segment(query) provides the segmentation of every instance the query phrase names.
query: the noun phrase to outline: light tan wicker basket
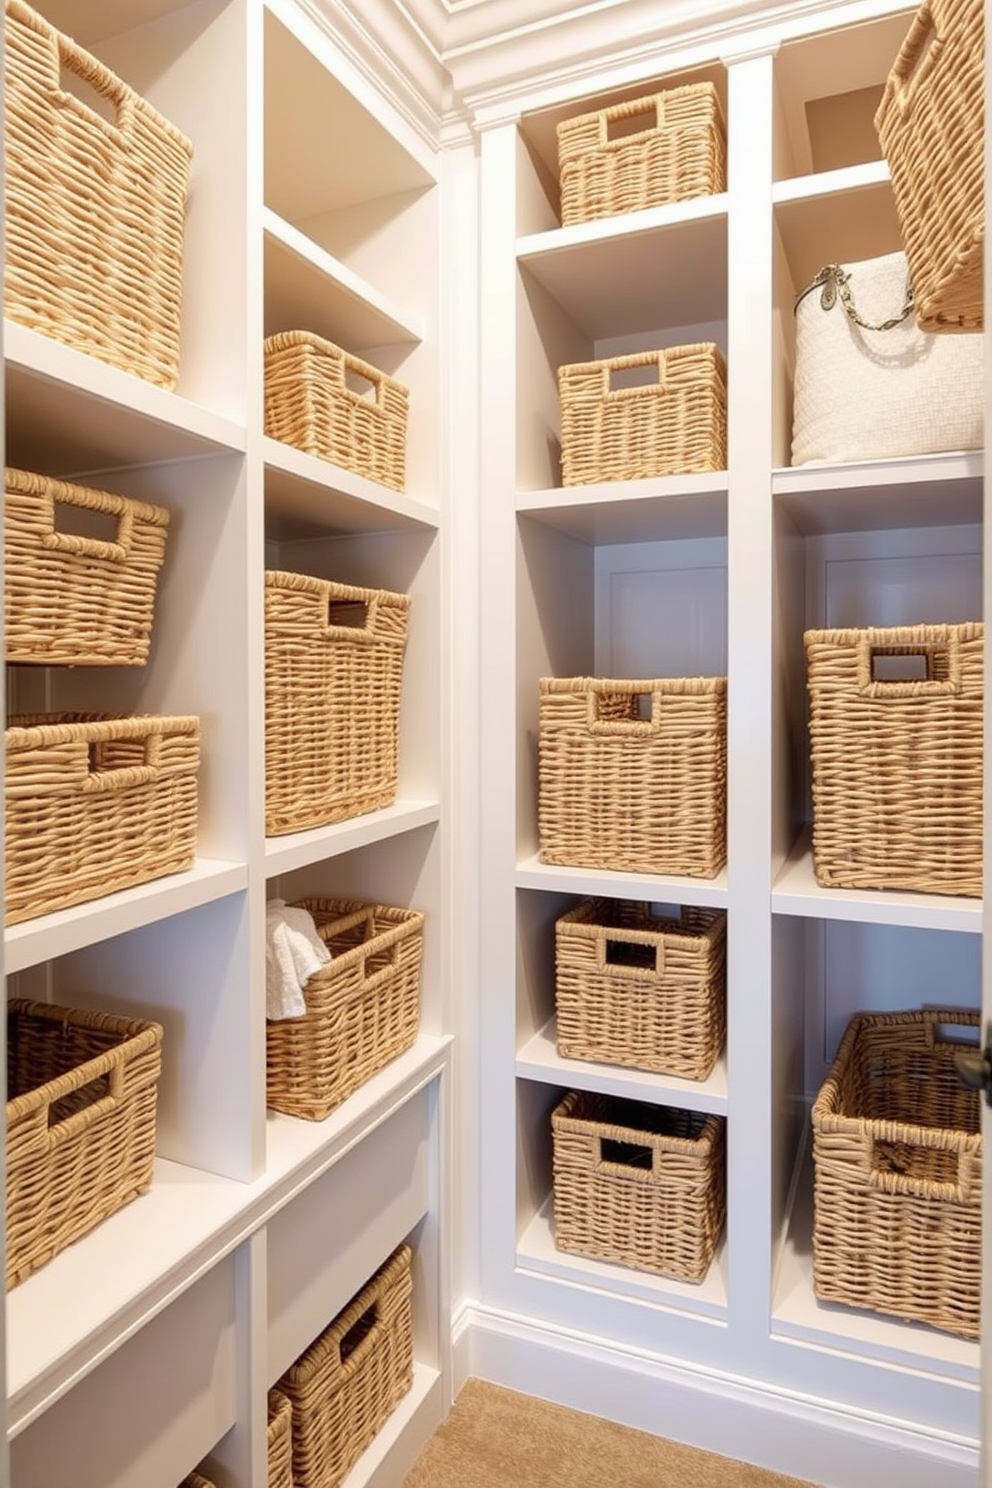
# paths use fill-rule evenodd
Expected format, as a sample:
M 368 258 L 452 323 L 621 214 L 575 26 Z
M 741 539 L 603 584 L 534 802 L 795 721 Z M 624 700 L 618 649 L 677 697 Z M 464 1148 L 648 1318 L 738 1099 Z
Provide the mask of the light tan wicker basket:
M 145 716 L 111 718 L 69 713 L 13 716 L 6 731 L 6 793 L 5 892 L 6 924 L 15 923 L 191 867 L 195 856 L 197 828 L 197 775 L 199 763 L 199 720 L 195 717 Z
M 179 1488 L 215 1488 L 215 1485 L 198 1472 L 194 1472 L 184 1479 Z
M 5 648 L 7 661 L 59 665 L 143 665 L 148 657 L 158 574 L 165 554 L 169 513 L 161 507 L 7 467 L 4 513 L 5 599 Z M 68 526 L 60 527 L 56 516 L 61 507 L 70 515 Z
M 106 67 L 19 0 L 5 0 L 5 94 L 5 314 L 13 320 L 165 388 L 174 388 L 178 374 L 185 205 L 192 149 L 183 135 Z M 114 108 L 114 121 L 108 121 L 62 86 L 63 72 L 83 81 Z
M 943 1033 L 955 1025 L 978 1029 L 978 1013 L 928 1009 L 919 1012 L 857 1015 L 850 1021 L 828 1076 L 812 1108 L 815 1202 L 813 1249 L 815 1292 L 821 1299 L 873 1310 L 976 1338 L 980 1322 L 982 1154 L 979 1094 L 962 1086 L 953 1059 L 961 1044 Z
M 558 1249 L 686 1281 L 699 1282 L 707 1275 L 725 1220 L 725 1135 L 723 1118 L 582 1091 L 568 1093 L 553 1113 L 555 1242 Z
M 403 1244 L 343 1311 L 280 1380 L 278 1387 L 293 1403 L 293 1481 L 296 1488 L 335 1488 L 374 1438 L 390 1414 L 413 1384 L 413 1369 L 411 1249 Z
M 409 600 L 405 595 L 335 583 L 303 575 L 271 571 L 266 573 L 265 622 L 266 776 L 266 831 L 278 835 L 336 821 L 391 805 L 397 793 L 401 695 Z
M 983 625 L 971 624 L 811 631 L 805 637 L 810 705 L 814 865 L 818 884 L 831 887 L 905 889 L 972 896 L 982 893 Z M 897 657 L 918 658 L 925 680 L 889 680 L 875 675 L 881 666 L 897 666 Z
M 715 877 L 725 860 L 726 774 L 726 678 L 623 681 L 584 677 L 541 679 L 539 751 L 539 825 L 541 862 L 658 874 Z M 650 703 L 650 716 L 640 716 L 640 702 Z
M 714 343 L 700 343 L 559 367 L 558 375 L 561 415 L 562 479 L 565 486 L 722 470 L 727 466 L 726 413 L 726 366 L 721 352 Z M 657 380 L 634 386 L 613 384 L 614 375 L 645 367 L 657 370 Z
M 155 1143 L 157 1082 L 160 1074 L 162 1030 L 158 1024 L 14 998 L 7 1002 L 7 1060 L 6 1287 L 19 1283 L 76 1240 L 151 1186 Z
M 674 88 L 562 121 L 557 127 L 562 223 L 566 226 L 725 190 L 726 176 L 725 128 L 720 100 L 713 83 L 703 82 Z M 639 121 L 643 127 L 631 133 Z
M 924 331 L 974 331 L 983 329 L 984 171 L 984 8 L 982 0 L 924 0 L 890 73 L 874 123 L 889 166 L 896 208 L 914 287 L 916 319 Z
M 381 1068 L 413 1044 L 417 1035 L 424 917 L 420 912 L 340 900 L 306 899 L 299 904 L 313 915 L 316 928 L 332 957 L 305 986 L 306 1016 L 267 1021 L 267 1101 L 271 1108 L 293 1116 L 320 1121 Z
M 293 1488 L 292 1457 L 292 1406 L 288 1398 L 277 1389 L 270 1389 L 268 1393 L 267 1456 L 267 1488 Z
M 376 368 L 313 333 L 292 330 L 269 337 L 264 344 L 265 398 L 265 434 L 402 493 L 406 480 L 406 443 L 409 395 L 406 387 Z
M 557 1049 L 563 1057 L 602 1062 L 697 1080 L 706 1080 L 723 1048 L 725 1032 L 725 964 L 726 914 L 720 911 L 684 906 L 676 920 L 655 917 L 648 903 L 601 899 L 588 901 L 565 913 L 556 923 L 556 975 Z

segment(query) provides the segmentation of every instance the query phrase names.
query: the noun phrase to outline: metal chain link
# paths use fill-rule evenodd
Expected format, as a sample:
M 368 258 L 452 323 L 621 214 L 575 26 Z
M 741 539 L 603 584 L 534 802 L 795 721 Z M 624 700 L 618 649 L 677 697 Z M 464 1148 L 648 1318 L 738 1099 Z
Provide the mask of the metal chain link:
M 914 311 L 914 297 L 911 281 L 907 278 L 903 308 L 898 314 L 879 323 L 871 323 L 862 318 L 855 307 L 850 285 L 850 274 L 841 265 L 829 264 L 819 271 L 814 280 L 797 297 L 794 309 L 797 309 L 802 300 L 817 288 L 821 288 L 820 304 L 822 309 L 830 311 L 839 297 L 850 320 L 863 329 L 871 331 L 885 331 L 893 328 L 905 321 Z

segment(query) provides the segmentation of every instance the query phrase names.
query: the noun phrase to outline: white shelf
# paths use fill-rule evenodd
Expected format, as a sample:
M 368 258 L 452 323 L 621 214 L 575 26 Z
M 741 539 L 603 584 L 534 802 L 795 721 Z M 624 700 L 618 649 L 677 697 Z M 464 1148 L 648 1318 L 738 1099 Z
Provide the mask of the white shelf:
M 268 1113 L 265 1171 L 251 1183 L 242 1184 L 172 1162 L 156 1160 L 152 1190 L 125 1207 L 7 1294 L 8 1433 L 15 1435 L 133 1333 L 426 1084 L 444 1069 L 450 1038 L 424 1035 L 323 1121 L 313 1123 Z
M 859 166 L 778 183 L 773 189 L 775 221 L 790 269 L 796 294 L 809 284 L 824 265 L 833 262 L 851 263 L 895 251 L 903 246 L 891 185 L 887 175 L 869 167 Z M 855 210 L 838 211 L 838 197 L 856 198 Z
M 537 1273 L 560 1281 L 647 1303 L 667 1310 L 696 1315 L 703 1319 L 725 1322 L 727 1305 L 726 1267 L 726 1241 L 722 1238 L 706 1277 L 698 1285 L 655 1276 L 619 1265 L 560 1252 L 554 1244 L 553 1194 L 527 1226 L 517 1245 L 517 1269 Z
M 819 1301 L 814 1294 L 812 1268 L 813 1170 L 811 1153 L 807 1151 L 802 1161 L 791 1210 L 779 1258 L 773 1296 L 772 1336 L 859 1354 L 898 1366 L 927 1371 L 977 1386 L 979 1379 L 979 1344 L 920 1324 L 902 1322 L 876 1313 Z
M 67 474 L 220 453 L 243 453 L 246 447 L 245 425 L 6 319 L 3 328 L 7 409 L 6 418 L 8 464 L 42 462 L 47 474 Z
M 721 1055 L 709 1077 L 704 1082 L 559 1056 L 557 1049 L 557 1020 L 553 1016 L 546 1025 L 523 1044 L 516 1057 L 517 1077 L 554 1085 L 594 1091 L 609 1095 L 722 1115 L 728 1113 L 726 1056 Z
M 553 297 L 576 325 L 593 340 L 670 326 L 681 326 L 726 319 L 727 310 L 727 196 L 716 195 L 518 238 L 517 260 Z
M 517 498 L 517 512 L 592 545 L 691 539 L 726 535 L 728 479 L 726 472 L 687 475 L 519 492 Z
M 440 820 L 440 807 L 437 801 L 399 800 L 389 807 L 358 817 L 301 832 L 266 839 L 265 859 L 267 877 L 287 873 L 309 865 L 422 827 L 435 825 Z
M 4 965 L 8 975 L 68 953 L 245 890 L 249 882 L 246 864 L 198 858 L 191 869 L 7 927 L 4 936 Z
M 309 330 L 356 354 L 362 349 L 398 342 L 418 343 L 424 339 L 424 327 L 418 319 L 406 316 L 398 306 L 347 266 L 270 208 L 262 209 L 265 238 L 265 321 L 266 335 L 281 330 Z
M 267 436 L 262 440 L 266 474 L 265 489 L 269 535 L 277 540 L 308 535 L 327 535 L 327 531 L 354 533 L 400 529 L 437 529 L 440 509 L 423 500 L 398 492 Z
M 776 878 L 772 892 L 773 913 L 817 919 L 827 919 L 979 934 L 982 928 L 982 899 L 898 891 L 882 891 L 823 888 L 816 883 L 808 837 L 804 835 L 799 840 Z
M 927 456 L 784 468 L 772 472 L 772 496 L 787 510 L 803 535 L 979 523 L 982 518 L 982 486 L 984 459 L 981 451 L 941 453 Z
M 518 888 L 532 889 L 579 894 L 590 897 L 628 898 L 641 901 L 690 904 L 704 907 L 727 908 L 727 871 L 724 867 L 712 880 L 677 876 L 653 876 L 635 873 L 543 864 L 536 854 L 517 863 L 515 881 Z
M 887 161 L 880 159 L 832 170 L 779 180 L 773 183 L 772 198 L 774 205 L 809 200 L 825 196 L 834 197 L 889 185 L 891 179 Z

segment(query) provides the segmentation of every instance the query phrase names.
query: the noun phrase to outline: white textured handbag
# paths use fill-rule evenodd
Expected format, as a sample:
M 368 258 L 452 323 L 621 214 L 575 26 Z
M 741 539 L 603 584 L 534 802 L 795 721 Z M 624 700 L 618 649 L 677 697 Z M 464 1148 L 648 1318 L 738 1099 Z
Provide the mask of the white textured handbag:
M 796 300 L 796 347 L 792 455 L 792 465 L 905 456 L 981 447 L 983 436 L 983 338 L 981 334 L 933 335 L 916 328 L 906 256 L 900 252 L 861 262 L 826 266 Z

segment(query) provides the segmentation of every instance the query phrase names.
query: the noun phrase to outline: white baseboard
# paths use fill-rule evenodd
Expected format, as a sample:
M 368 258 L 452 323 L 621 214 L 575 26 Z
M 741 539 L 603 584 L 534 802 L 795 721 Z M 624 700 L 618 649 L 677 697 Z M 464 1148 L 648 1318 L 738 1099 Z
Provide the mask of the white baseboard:
M 460 1309 L 453 1326 L 453 1382 L 456 1395 L 467 1378 L 476 1377 L 661 1436 L 833 1488 L 879 1488 L 879 1484 L 898 1484 L 900 1488 L 979 1488 L 979 1452 L 975 1442 L 875 1415 L 841 1408 L 821 1400 L 709 1370 L 705 1372 L 604 1344 L 588 1337 L 471 1303 Z

